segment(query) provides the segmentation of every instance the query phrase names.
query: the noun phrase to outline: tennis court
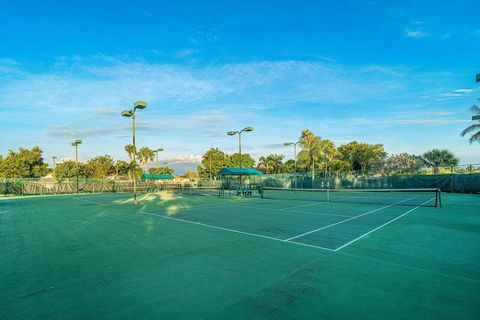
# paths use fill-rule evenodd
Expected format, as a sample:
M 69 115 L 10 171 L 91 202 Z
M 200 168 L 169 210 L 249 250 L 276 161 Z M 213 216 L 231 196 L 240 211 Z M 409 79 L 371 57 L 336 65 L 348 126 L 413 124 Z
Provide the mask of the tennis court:
M 477 299 L 480 295 L 480 236 L 480 195 L 442 194 L 443 208 L 434 189 L 386 193 L 350 191 L 328 194 L 270 188 L 265 190 L 263 196 L 220 198 L 213 192 L 160 192 L 140 195 L 140 205 L 133 207 L 131 193 L 113 193 L 9 198 L 0 200 L 0 235 L 2 267 L 0 273 L 0 315 L 1 319 L 86 318 L 131 319 L 135 318 L 260 319 L 350 318 L 427 319 L 475 319 L 480 309 Z

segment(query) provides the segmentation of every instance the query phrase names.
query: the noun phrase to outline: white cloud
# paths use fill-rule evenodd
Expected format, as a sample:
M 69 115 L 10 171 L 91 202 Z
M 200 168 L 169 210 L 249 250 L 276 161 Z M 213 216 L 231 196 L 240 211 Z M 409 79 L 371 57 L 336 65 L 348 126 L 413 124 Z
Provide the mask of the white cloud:
M 193 56 L 199 53 L 201 51 L 198 49 L 193 49 L 189 48 L 191 49 L 187 49 L 179 50 L 175 55 L 176 57 L 182 59 L 180 58 L 185 58 Z
M 199 164 L 202 159 L 202 155 L 189 154 L 187 155 L 177 155 L 173 157 L 162 159 L 162 162 L 167 162 L 168 164 L 172 164 L 176 165 L 181 164 L 188 164 L 192 165 Z
M 118 115 L 122 109 L 130 108 L 135 100 L 148 100 L 148 108 L 137 115 L 137 129 L 150 132 L 139 136 L 141 145 L 160 145 L 166 148 L 172 161 L 197 163 L 199 154 L 211 146 L 219 146 L 224 150 L 236 152 L 236 140 L 225 136 L 225 131 L 250 125 L 255 126 L 255 135 L 245 138 L 245 149 L 257 156 L 276 149 L 283 153 L 288 153 L 288 148 L 282 151 L 280 143 L 297 137 L 300 130 L 310 127 L 326 138 L 344 137 L 346 125 L 355 139 L 362 139 L 365 131 L 373 132 L 381 127 L 404 126 L 429 126 L 460 122 L 458 118 L 446 113 L 429 116 L 408 113 L 417 107 L 411 103 L 421 96 L 439 96 L 431 89 L 432 79 L 445 79 L 449 76 L 421 73 L 410 68 L 375 65 L 351 66 L 329 61 L 265 61 L 207 66 L 202 68 L 185 65 L 160 64 L 135 61 L 126 62 L 110 57 L 96 57 L 91 61 L 83 56 L 64 60 L 43 72 L 30 73 L 17 65 L 19 73 L 5 78 L 0 87 L 0 124 L 14 127 L 16 119 L 25 119 L 29 128 L 22 128 L 23 135 L 36 138 L 53 149 L 60 139 L 95 137 L 95 145 L 105 144 L 105 151 L 116 157 L 124 157 L 123 146 L 130 136 L 130 122 Z M 11 132 L 2 134 L 2 151 L 25 143 Z M 99 152 L 92 144 L 85 144 L 85 154 Z M 449 93 L 455 94 L 469 94 L 468 89 L 461 88 Z M 419 109 L 424 108 L 428 101 L 421 101 Z M 430 121 L 416 120 L 426 118 Z
M 416 29 L 406 28 L 405 31 L 405 35 L 410 38 L 419 39 L 424 38 L 428 36 L 428 34 L 427 32 L 420 29 Z
M 462 89 L 457 89 L 450 92 L 442 93 L 438 96 L 440 97 L 435 100 L 440 101 L 449 100 L 458 98 L 469 95 L 470 94 L 474 91 L 474 89 L 460 88 Z
M 221 138 L 226 136 L 226 133 L 222 131 L 216 130 L 206 130 L 202 133 L 210 137 L 217 138 Z

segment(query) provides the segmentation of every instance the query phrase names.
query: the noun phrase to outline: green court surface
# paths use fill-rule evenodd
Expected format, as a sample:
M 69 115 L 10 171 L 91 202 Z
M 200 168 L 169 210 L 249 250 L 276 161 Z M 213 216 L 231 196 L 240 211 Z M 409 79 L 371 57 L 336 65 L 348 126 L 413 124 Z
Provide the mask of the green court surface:
M 262 199 L 258 197 L 223 199 L 211 196 L 184 195 L 162 192 L 143 196 L 138 207 L 133 206 L 130 194 L 95 194 L 10 198 L 0 199 L 0 319 L 479 319 L 480 308 L 480 195 L 443 194 L 443 208 L 400 205 L 319 202 L 302 200 Z

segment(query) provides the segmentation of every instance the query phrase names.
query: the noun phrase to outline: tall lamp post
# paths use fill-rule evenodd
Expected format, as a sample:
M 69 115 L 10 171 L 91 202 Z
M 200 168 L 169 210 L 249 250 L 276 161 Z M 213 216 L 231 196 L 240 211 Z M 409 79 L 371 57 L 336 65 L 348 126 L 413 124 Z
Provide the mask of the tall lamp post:
M 155 150 L 156 156 L 156 164 L 157 172 L 159 167 L 159 161 L 158 163 L 159 158 L 158 157 L 158 153 L 164 151 L 164 149 L 162 148 L 158 148 Z
M 239 142 L 239 149 L 240 163 L 240 167 L 242 167 L 242 156 L 241 139 L 241 134 L 244 132 L 250 132 L 254 130 L 254 128 L 252 127 L 245 127 L 245 128 L 239 131 L 231 131 L 227 132 L 227 135 L 233 136 L 238 134 Z
M 136 101 L 132 110 L 123 110 L 121 113 L 122 116 L 127 117 L 131 117 L 132 119 L 132 137 L 134 153 L 133 154 L 133 185 L 134 201 L 134 205 L 137 205 L 136 190 L 136 155 L 135 134 L 135 114 L 137 109 L 141 110 L 146 108 L 147 107 L 147 103 L 142 101 Z
M 82 140 L 76 140 L 70 144 L 75 147 L 75 152 L 76 170 L 76 192 L 79 193 L 79 174 L 78 157 L 78 145 L 82 143 Z
M 244 132 L 250 132 L 254 130 L 254 128 L 252 127 L 246 127 L 239 131 L 231 131 L 227 132 L 227 135 L 232 136 L 239 134 L 238 135 L 239 146 L 239 150 L 240 168 L 244 167 L 243 166 L 242 159 L 241 138 L 241 134 Z M 242 196 L 243 192 L 242 177 L 240 174 L 239 179 L 240 189 L 240 193 Z
M 297 144 L 301 143 L 299 142 L 286 142 L 285 141 L 284 146 L 292 146 L 293 144 L 294 152 L 294 173 L 297 173 L 297 154 L 296 150 Z
M 55 178 L 56 162 L 57 157 L 56 156 L 52 156 L 53 168 L 53 173 L 52 171 L 53 178 Z

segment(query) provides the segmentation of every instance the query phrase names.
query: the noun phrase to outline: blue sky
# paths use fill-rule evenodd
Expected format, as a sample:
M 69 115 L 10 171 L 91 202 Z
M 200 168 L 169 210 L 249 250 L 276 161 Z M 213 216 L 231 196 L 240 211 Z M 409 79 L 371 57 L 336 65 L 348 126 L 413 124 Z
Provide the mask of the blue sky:
M 138 114 L 138 146 L 165 147 L 160 160 L 173 164 L 179 171 L 195 167 L 202 153 L 212 145 L 233 153 L 237 147 L 235 138 L 226 136 L 226 131 L 252 125 L 256 130 L 244 136 L 244 150 L 255 157 L 271 153 L 283 153 L 290 157 L 292 151 L 281 146 L 282 142 L 296 139 L 302 129 L 309 128 L 321 137 L 331 139 L 338 145 L 353 140 L 384 144 L 389 154 L 407 152 L 420 154 L 431 148 L 447 148 L 455 152 L 463 163 L 480 162 L 480 145 L 469 145 L 467 139 L 459 136 L 460 131 L 471 123 L 468 109 L 480 95 L 479 87 L 474 78 L 480 71 L 480 20 L 480 1 L 466 1 L 274 1 L 223 1 L 219 2 L 145 1 L 0 1 L 0 155 L 19 147 L 41 146 L 48 161 L 53 154 L 65 160 L 74 156 L 70 141 L 81 137 L 84 141 L 79 152 L 83 161 L 95 155 L 108 153 L 116 159 L 125 159 L 124 145 L 130 142 L 130 122 L 118 114 L 137 100 L 146 100 L 150 106 Z

